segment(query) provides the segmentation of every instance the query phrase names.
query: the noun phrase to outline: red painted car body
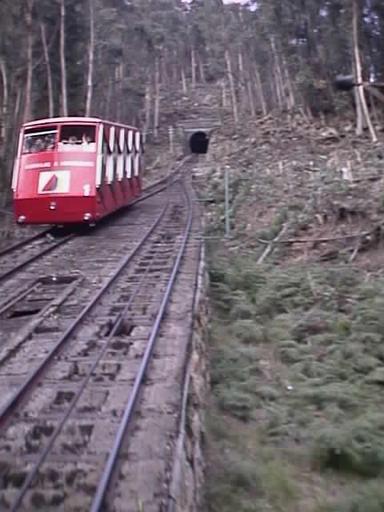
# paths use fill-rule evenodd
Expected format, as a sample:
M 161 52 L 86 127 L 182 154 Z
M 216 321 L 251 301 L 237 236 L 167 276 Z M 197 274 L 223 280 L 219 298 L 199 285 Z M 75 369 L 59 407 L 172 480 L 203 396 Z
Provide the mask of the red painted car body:
M 52 224 L 93 223 L 128 204 L 141 193 L 141 177 L 143 157 L 143 147 L 141 134 L 136 128 L 95 118 L 69 117 L 38 120 L 24 124 L 20 132 L 17 156 L 15 161 L 12 184 L 15 216 L 17 221 L 22 224 Z

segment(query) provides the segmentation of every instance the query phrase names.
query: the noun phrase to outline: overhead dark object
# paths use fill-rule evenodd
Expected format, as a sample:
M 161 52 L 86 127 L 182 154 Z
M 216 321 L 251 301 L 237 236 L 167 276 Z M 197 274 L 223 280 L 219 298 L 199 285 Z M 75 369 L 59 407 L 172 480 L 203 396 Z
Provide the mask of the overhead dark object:
M 353 75 L 337 75 L 334 81 L 334 85 L 337 90 L 342 91 L 348 91 L 352 90 L 355 86 L 360 84 L 355 83 Z
M 192 153 L 201 154 L 206 154 L 208 150 L 209 143 L 209 139 L 206 133 L 202 131 L 197 131 L 190 136 L 189 142 L 190 150 Z

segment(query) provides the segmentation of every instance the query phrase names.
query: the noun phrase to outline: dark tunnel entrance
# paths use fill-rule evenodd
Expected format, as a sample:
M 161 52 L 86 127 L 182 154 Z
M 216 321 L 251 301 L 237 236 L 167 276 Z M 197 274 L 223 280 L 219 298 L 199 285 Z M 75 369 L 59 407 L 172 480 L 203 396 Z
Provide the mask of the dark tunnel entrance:
M 198 131 L 194 133 L 190 136 L 189 142 L 190 150 L 192 153 L 199 154 L 206 154 L 208 150 L 209 143 L 209 139 L 206 133 L 202 131 Z

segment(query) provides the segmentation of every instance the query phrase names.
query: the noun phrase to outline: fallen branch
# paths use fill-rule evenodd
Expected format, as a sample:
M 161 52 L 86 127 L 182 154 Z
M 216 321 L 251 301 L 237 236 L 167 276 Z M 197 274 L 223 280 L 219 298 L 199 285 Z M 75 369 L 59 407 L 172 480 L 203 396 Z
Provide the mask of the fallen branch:
M 258 259 L 256 264 L 261 264 L 271 252 L 273 249 L 273 244 L 279 242 L 279 239 L 284 233 L 287 229 L 289 224 L 285 224 L 282 228 L 277 236 L 272 240 L 271 240 L 266 248 Z
M 352 263 L 357 255 L 361 247 L 361 242 L 362 241 L 358 240 L 352 253 L 350 257 L 349 258 L 349 263 Z
M 374 233 L 377 228 L 377 225 L 375 228 L 369 231 L 335 237 L 330 237 L 310 239 L 293 239 L 279 240 L 276 238 L 270 241 L 262 239 L 257 239 L 260 243 L 269 245 L 275 243 L 284 244 L 307 243 L 323 243 L 335 241 L 340 241 L 342 240 L 358 238 L 368 236 Z

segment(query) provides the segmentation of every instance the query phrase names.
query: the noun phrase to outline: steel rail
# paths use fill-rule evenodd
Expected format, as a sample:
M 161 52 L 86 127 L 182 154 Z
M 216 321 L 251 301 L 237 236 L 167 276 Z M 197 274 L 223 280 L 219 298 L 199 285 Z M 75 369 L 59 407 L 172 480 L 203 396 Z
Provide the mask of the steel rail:
M 117 315 L 113 321 L 112 329 L 107 337 L 103 346 L 90 368 L 87 374 L 82 381 L 76 393 L 69 404 L 68 408 L 55 428 L 42 452 L 32 468 L 29 472 L 18 494 L 16 499 L 12 505 L 11 512 L 16 512 L 21 505 L 26 493 L 36 477 L 40 468 L 49 454 L 56 440 L 75 407 L 93 374 L 98 364 L 109 348 L 111 342 L 118 331 L 122 323 L 127 312 L 141 288 L 144 281 L 152 265 L 152 262 L 146 270 L 130 296 L 129 300 L 125 305 L 122 311 Z
M 14 267 L 0 275 L 0 282 L 5 280 L 19 271 L 31 263 L 32 263 L 70 240 L 76 236 L 73 232 L 72 234 L 66 236 L 55 243 L 54 243 L 27 259 L 18 264 Z
M 175 170 L 165 177 L 143 189 L 143 195 L 142 195 L 127 205 L 127 207 L 133 206 L 167 189 L 170 185 L 174 183 L 179 179 L 179 175 L 180 171 L 184 165 L 191 157 L 188 155 L 181 160 L 177 165 Z M 158 190 L 150 191 L 151 189 L 160 186 L 158 185 L 163 185 Z
M 90 512 L 100 512 L 105 509 L 103 508 L 106 495 L 117 461 L 122 442 L 124 438 L 128 425 L 132 419 L 134 411 L 150 359 L 157 339 L 161 324 L 163 318 L 169 301 L 189 238 L 192 226 L 193 216 L 192 202 L 187 192 L 184 187 L 184 192 L 188 208 L 188 217 L 181 245 L 175 260 L 173 268 L 158 312 L 148 340 L 144 355 L 134 382 L 132 390 L 128 398 L 127 404 L 111 451 L 99 482 L 94 499 L 91 506 Z
M 49 228 L 47 229 L 42 231 L 36 234 L 19 241 L 1 250 L 0 251 L 0 257 L 4 256 L 12 252 L 17 249 L 26 245 L 45 236 L 51 232 L 53 228 Z
M 108 278 L 104 284 L 93 298 L 71 324 L 59 339 L 51 350 L 37 368 L 29 376 L 15 393 L 0 410 L 0 429 L 16 408 L 50 363 L 86 316 L 110 287 L 128 264 L 142 247 L 148 238 L 155 229 L 162 219 L 169 205 L 169 201 L 167 201 L 162 210 L 147 232 L 145 233 L 136 246 L 129 254 L 125 256 L 112 276 Z
M 0 315 L 4 314 L 8 310 L 32 292 L 37 289 L 39 283 L 39 279 L 36 279 L 28 286 L 10 297 L 8 297 L 5 301 L 0 304 Z

